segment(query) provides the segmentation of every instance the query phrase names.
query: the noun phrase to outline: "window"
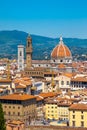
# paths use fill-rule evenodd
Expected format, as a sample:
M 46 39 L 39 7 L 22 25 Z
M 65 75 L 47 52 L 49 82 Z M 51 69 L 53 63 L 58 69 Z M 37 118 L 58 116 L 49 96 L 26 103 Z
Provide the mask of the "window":
M 28 41 L 28 46 L 29 48 L 30 44 Z
M 20 116 L 20 112 L 18 112 L 18 116 Z
M 22 56 L 22 52 L 20 50 L 20 56 Z
M 72 121 L 72 126 L 75 126 L 75 121 Z
M 84 119 L 84 117 L 85 116 L 81 115 L 81 119 Z
M 67 81 L 67 85 L 69 85 L 69 81 Z
M 63 60 L 60 60 L 60 62 L 63 62 Z
M 81 127 L 84 127 L 84 123 L 85 122 L 81 121 Z
M 8 115 L 10 115 L 10 112 L 8 112 Z
M 75 119 L 75 115 L 73 115 L 73 119 Z
M 17 108 L 20 109 L 20 107 Z
M 61 81 L 61 85 L 64 85 L 64 81 Z
M 83 114 L 83 111 L 80 112 Z
M 69 62 L 69 60 L 66 61 Z
M 13 110 L 15 107 L 16 106 L 13 106 Z
M 75 111 L 72 112 L 75 113 Z

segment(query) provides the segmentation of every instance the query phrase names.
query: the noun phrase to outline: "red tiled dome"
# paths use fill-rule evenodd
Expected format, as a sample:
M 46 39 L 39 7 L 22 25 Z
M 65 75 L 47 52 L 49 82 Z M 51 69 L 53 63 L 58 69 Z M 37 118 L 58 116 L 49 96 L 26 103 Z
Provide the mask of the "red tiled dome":
M 54 58 L 61 58 L 72 57 L 71 54 L 71 53 L 68 47 L 65 45 L 64 44 L 62 40 L 62 38 L 60 38 L 59 46 L 58 44 L 53 50 L 51 54 L 51 57 Z

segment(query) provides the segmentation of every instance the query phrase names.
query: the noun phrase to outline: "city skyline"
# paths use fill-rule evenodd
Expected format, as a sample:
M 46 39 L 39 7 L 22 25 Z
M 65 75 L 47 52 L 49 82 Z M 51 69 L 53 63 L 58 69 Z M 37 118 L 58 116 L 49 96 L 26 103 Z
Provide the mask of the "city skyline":
M 16 1 L 18 0 L 13 1 L 9 0 L 10 1 L 6 1 L 2 0 L 4 1 L 0 1 L 0 31 L 3 30 L 18 30 L 27 32 L 27 33 L 39 35 L 50 37 L 60 37 L 61 35 L 64 37 L 70 37 L 83 38 L 87 38 L 87 6 L 87 1 L 85 0 L 76 0 L 78 1 L 72 0 L 53 0 L 55 1 L 46 0 L 42 1 L 38 0 L 28 0 L 24 1 L 22 0 Z

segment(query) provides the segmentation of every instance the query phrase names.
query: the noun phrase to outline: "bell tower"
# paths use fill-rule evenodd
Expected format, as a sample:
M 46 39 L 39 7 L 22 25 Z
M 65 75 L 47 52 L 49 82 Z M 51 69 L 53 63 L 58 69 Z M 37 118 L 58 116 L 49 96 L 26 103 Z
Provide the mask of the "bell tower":
M 30 35 L 29 34 L 27 38 L 26 49 L 26 67 L 29 68 L 32 66 L 32 39 Z

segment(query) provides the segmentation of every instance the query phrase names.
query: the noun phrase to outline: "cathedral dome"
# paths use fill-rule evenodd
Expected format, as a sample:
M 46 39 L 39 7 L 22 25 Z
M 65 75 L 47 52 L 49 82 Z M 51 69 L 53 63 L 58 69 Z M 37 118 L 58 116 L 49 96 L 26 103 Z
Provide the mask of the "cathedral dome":
M 60 58 L 71 58 L 72 57 L 71 52 L 67 46 L 63 43 L 62 37 L 60 37 L 60 41 L 58 45 L 54 48 L 51 54 L 52 59 L 53 58 L 57 58 L 55 59 Z

